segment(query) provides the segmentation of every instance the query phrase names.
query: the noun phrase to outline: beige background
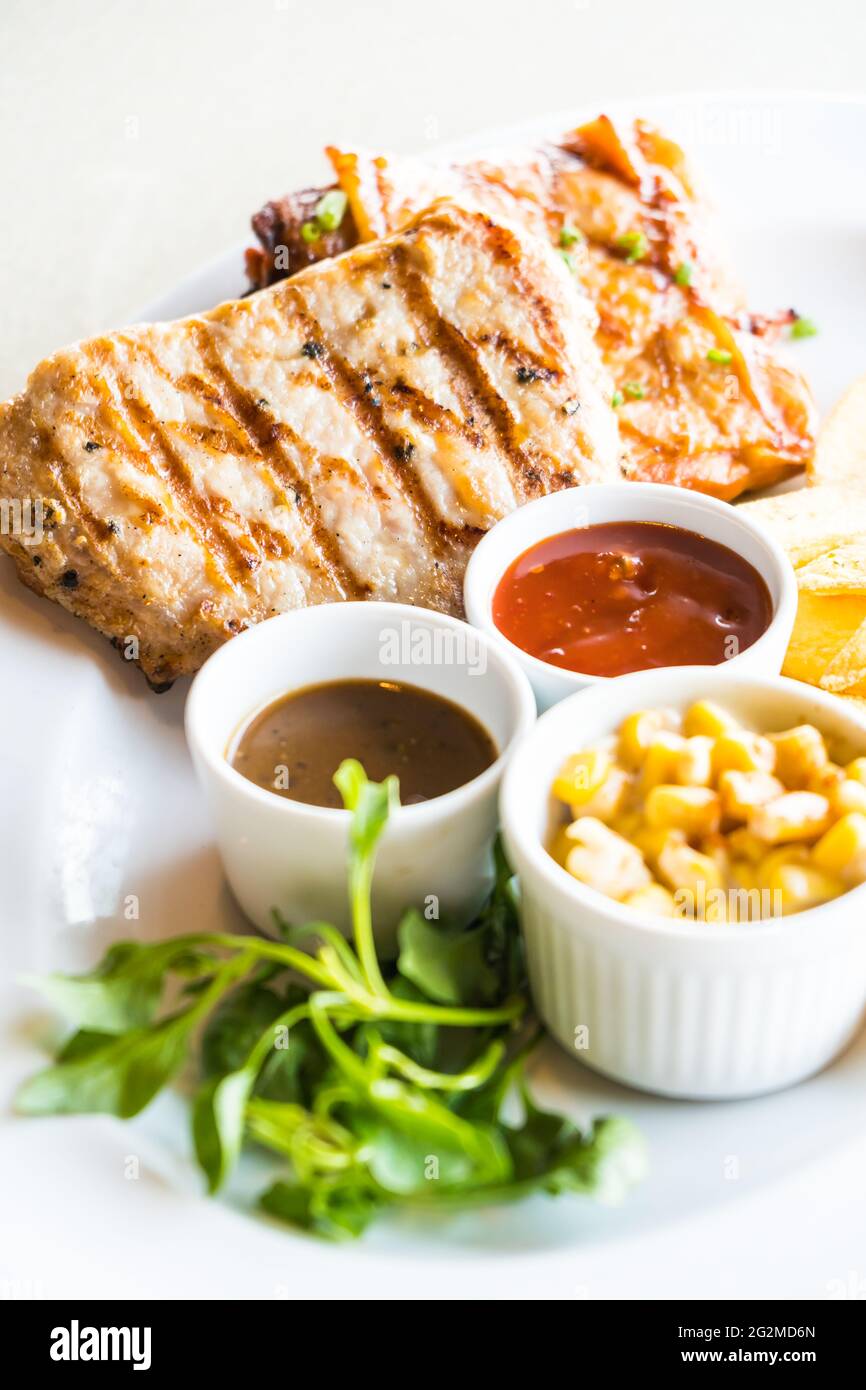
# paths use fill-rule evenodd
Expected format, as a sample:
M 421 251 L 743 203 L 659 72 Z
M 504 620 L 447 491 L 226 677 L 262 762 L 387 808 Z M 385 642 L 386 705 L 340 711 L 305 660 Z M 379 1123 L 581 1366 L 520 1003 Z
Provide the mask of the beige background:
M 246 235 L 249 216 L 266 198 L 318 179 L 325 171 L 320 147 L 331 138 L 406 150 L 581 103 L 680 90 L 754 88 L 852 91 L 864 88 L 866 9 L 861 0 L 496 0 L 380 0 L 373 4 L 278 0 L 0 0 L 0 132 L 2 136 L 2 208 L 0 399 L 20 387 L 35 360 L 66 341 L 132 319 L 144 303 Z

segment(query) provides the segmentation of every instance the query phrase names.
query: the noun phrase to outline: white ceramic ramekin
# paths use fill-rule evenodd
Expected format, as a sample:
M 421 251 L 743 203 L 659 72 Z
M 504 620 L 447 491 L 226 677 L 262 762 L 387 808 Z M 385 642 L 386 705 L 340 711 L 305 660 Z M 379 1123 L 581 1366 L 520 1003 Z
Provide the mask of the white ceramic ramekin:
M 349 925 L 346 880 L 348 812 L 297 803 L 258 787 L 232 768 L 225 753 L 242 725 L 278 697 L 310 684 L 342 679 L 383 679 L 411 683 L 446 697 L 470 711 L 492 735 L 501 756 L 478 777 L 442 797 L 396 809 L 386 829 L 378 858 L 374 889 L 375 924 L 382 948 L 391 949 L 395 924 L 408 906 L 421 906 L 467 919 L 480 906 L 490 886 L 499 784 L 507 752 L 535 721 L 535 706 L 528 680 L 501 646 L 456 619 L 404 605 L 360 602 L 319 606 L 275 617 L 231 640 L 207 661 L 193 682 L 186 706 L 186 733 L 193 760 L 211 808 L 219 848 L 228 881 L 245 914 L 264 931 L 273 931 L 272 910 L 276 907 L 293 925 L 324 919 L 346 930 Z
M 673 922 L 639 915 L 576 881 L 550 857 L 544 846 L 556 815 L 549 788 L 563 757 L 613 732 L 629 712 L 654 706 L 684 708 L 697 698 L 710 698 L 728 707 L 744 724 L 771 732 L 809 721 L 842 745 L 845 757 L 866 754 L 866 720 L 835 697 L 786 678 L 763 676 L 727 668 L 681 667 L 634 673 L 574 695 L 545 714 L 509 762 L 499 802 L 506 849 L 521 882 L 522 918 L 533 995 L 540 1014 L 555 1037 L 575 1057 L 614 1079 L 646 1090 L 683 1098 L 736 1098 L 770 1091 L 800 1081 L 825 1065 L 849 1042 L 861 1023 L 866 1005 L 866 885 L 827 904 L 786 918 L 734 925 Z
M 793 569 L 782 547 L 765 529 L 732 505 L 682 488 L 650 483 L 621 482 L 606 484 L 589 484 L 548 495 L 517 509 L 495 525 L 478 543 L 467 568 L 464 583 L 465 610 L 470 623 L 506 644 L 531 681 L 541 712 L 574 692 L 611 679 L 569 671 L 537 659 L 510 642 L 499 631 L 491 617 L 494 594 L 505 569 L 529 547 L 546 538 L 583 526 L 618 521 L 642 521 L 670 524 L 699 533 L 738 552 L 762 575 L 769 589 L 774 615 L 766 631 L 755 643 L 727 662 L 725 666 L 777 674 L 781 669 L 796 614 L 797 590 Z

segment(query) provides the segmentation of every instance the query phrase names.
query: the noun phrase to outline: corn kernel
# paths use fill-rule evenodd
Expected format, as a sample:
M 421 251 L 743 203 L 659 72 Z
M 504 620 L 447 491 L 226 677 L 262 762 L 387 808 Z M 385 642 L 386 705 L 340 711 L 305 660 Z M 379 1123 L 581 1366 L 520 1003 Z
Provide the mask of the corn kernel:
M 686 711 L 683 722 L 683 732 L 688 737 L 701 735 L 715 738 L 723 734 L 736 730 L 739 726 L 737 721 L 724 709 L 712 701 L 705 700 L 696 702 Z
M 720 805 L 718 795 L 709 788 L 660 784 L 650 789 L 645 802 L 645 814 L 648 825 L 654 829 L 680 829 L 687 835 L 705 835 L 717 830 L 720 822 Z
M 753 809 L 784 794 L 786 788 L 776 777 L 769 773 L 757 771 L 749 772 L 726 770 L 719 774 L 718 785 L 723 814 L 731 819 L 745 820 Z
M 723 878 L 727 878 L 730 868 L 730 856 L 726 837 L 719 832 L 715 832 L 700 838 L 698 848 L 716 863 Z
M 842 817 L 850 813 L 855 812 L 866 814 L 866 785 L 854 779 L 845 778 L 834 787 L 829 793 L 829 799 L 833 813 L 838 817 Z
M 811 777 L 829 762 L 826 746 L 822 735 L 815 727 L 805 724 L 769 736 L 776 751 L 776 773 L 789 789 L 804 789 Z
M 618 748 L 620 759 L 630 767 L 637 768 L 642 762 L 648 748 L 654 737 L 663 730 L 676 731 L 677 717 L 672 711 L 662 710 L 647 710 L 634 713 L 625 719 L 620 727 Z
M 674 780 L 678 758 L 685 746 L 685 740 L 679 733 L 663 730 L 654 735 L 645 753 L 641 773 L 641 786 L 645 791 L 656 785 Z
M 625 770 L 617 766 L 612 766 L 601 784 L 583 804 L 576 802 L 571 805 L 572 815 L 576 818 L 582 815 L 592 816 L 609 823 L 623 808 L 632 785 L 632 778 Z
M 562 826 L 555 832 L 547 850 L 560 866 L 565 867 L 567 856 L 574 847 L 574 840 L 568 836 L 568 827 Z
M 849 763 L 845 770 L 847 778 L 860 782 L 866 785 L 866 757 L 858 757 Z
M 572 806 L 581 805 L 590 799 L 601 786 L 611 769 L 611 759 L 605 750 L 594 748 L 571 755 L 563 764 L 553 784 L 553 795 Z
M 697 900 L 699 889 L 718 891 L 723 888 L 723 879 L 715 860 L 685 844 L 672 844 L 666 846 L 659 855 L 659 875 L 674 891 L 694 894 Z
M 634 842 L 636 836 L 644 824 L 642 812 L 636 809 L 622 811 L 611 819 L 608 823 L 613 830 L 630 841 Z
M 624 904 L 642 912 L 665 917 L 673 917 L 678 916 L 673 896 L 668 889 L 661 884 L 653 882 L 628 894 L 623 900 Z
M 712 781 L 712 752 L 715 740 L 707 736 L 696 735 L 686 739 L 683 747 L 675 756 L 673 767 L 675 781 L 682 785 L 707 787 Z
M 852 812 L 843 816 L 830 827 L 813 848 L 812 857 L 816 866 L 826 872 L 854 881 L 862 881 L 863 875 L 861 871 L 866 864 L 866 816 L 858 812 Z
M 651 828 L 644 822 L 631 838 L 635 846 L 639 849 L 647 863 L 652 867 L 657 867 L 659 856 L 667 844 L 682 844 L 686 842 L 685 836 L 681 830 Z
M 758 863 L 764 856 L 767 850 L 767 845 L 744 826 L 732 830 L 728 836 L 728 844 L 732 855 L 754 865 Z
M 568 827 L 568 835 L 575 843 L 566 860 L 566 868 L 575 878 L 612 898 L 619 899 L 651 882 L 652 878 L 639 851 L 632 844 L 596 818 L 583 816 Z
M 566 759 L 553 783 L 554 794 L 569 807 L 573 820 L 552 833 L 550 855 L 580 882 L 644 914 L 717 923 L 759 920 L 763 916 L 795 913 L 825 903 L 866 879 L 866 755 L 841 766 L 832 759 L 821 731 L 806 723 L 768 736 L 743 727 L 726 710 L 710 701 L 697 701 L 683 717 L 671 710 L 641 710 L 623 720 L 617 734 Z
M 739 859 L 731 857 L 729 875 L 733 887 L 747 890 L 751 890 L 759 886 L 755 863 L 745 859 Z
M 828 827 L 830 808 L 827 798 L 815 793 L 804 791 L 791 791 L 753 810 L 748 817 L 747 826 L 756 835 L 770 844 L 777 844 L 814 839 L 823 834 Z
M 843 768 L 828 760 L 824 765 L 817 768 L 809 773 L 806 784 L 806 789 L 828 796 L 832 800 L 834 792 L 846 779 L 846 774 Z
M 813 866 L 790 863 L 778 866 L 767 886 L 773 896 L 772 907 L 774 916 L 779 909 L 783 915 L 805 910 L 831 900 L 844 891 L 844 886 L 839 879 Z
M 792 864 L 806 865 L 809 861 L 809 851 L 805 845 L 787 845 L 768 852 L 760 862 L 756 865 L 754 870 L 756 883 L 763 887 L 768 887 L 781 866 Z
M 758 771 L 772 773 L 774 769 L 776 755 L 774 747 L 768 738 L 749 730 L 735 730 L 720 735 L 716 740 L 713 752 L 713 764 L 715 772 L 719 774 L 727 770 L 746 772 Z

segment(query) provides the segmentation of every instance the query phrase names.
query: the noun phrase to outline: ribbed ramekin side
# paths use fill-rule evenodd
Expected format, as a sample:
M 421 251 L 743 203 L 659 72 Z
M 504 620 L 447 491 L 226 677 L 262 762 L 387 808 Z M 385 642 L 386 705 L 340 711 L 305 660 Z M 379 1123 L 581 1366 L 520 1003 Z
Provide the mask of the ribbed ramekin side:
M 670 1095 L 697 1098 L 731 1098 L 764 1092 L 799 1081 L 827 1064 L 846 1045 L 861 1022 L 866 991 L 866 928 L 834 952 L 816 950 L 774 963 L 745 949 L 730 956 L 696 962 L 696 952 L 667 943 L 635 953 L 574 917 L 566 921 L 525 887 L 522 911 L 532 992 L 540 1015 L 556 1038 L 577 1059 L 621 1082 Z

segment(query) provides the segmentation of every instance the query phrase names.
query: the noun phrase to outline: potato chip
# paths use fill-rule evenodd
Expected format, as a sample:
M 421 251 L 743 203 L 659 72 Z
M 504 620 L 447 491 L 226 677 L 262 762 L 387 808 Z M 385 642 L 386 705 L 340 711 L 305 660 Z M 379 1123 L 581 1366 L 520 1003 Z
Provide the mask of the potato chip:
M 784 674 L 817 686 L 826 670 L 866 620 L 866 596 L 841 596 L 827 597 L 802 591 L 799 597 L 798 612 L 783 669 Z
M 835 693 L 849 692 L 853 695 L 866 695 L 866 620 L 848 640 L 822 672 L 819 684 L 822 688 Z
M 810 475 L 811 487 L 745 504 L 746 512 L 769 529 L 785 548 L 796 572 L 799 594 L 798 611 L 783 670 L 787 675 L 853 700 L 866 711 L 866 375 L 855 381 L 831 413 L 821 431 Z
M 741 505 L 743 510 L 760 524 L 765 524 L 785 549 L 796 569 L 834 549 L 856 543 L 866 536 L 866 485 L 863 492 L 853 492 L 849 486 L 810 487 Z
M 827 418 L 820 431 L 814 458 L 809 468 L 811 478 L 818 483 L 858 482 L 866 488 L 866 376 L 861 376 L 848 389 Z
M 826 595 L 851 594 L 866 594 L 866 538 L 836 547 L 802 565 L 797 571 L 797 580 L 800 591 Z

